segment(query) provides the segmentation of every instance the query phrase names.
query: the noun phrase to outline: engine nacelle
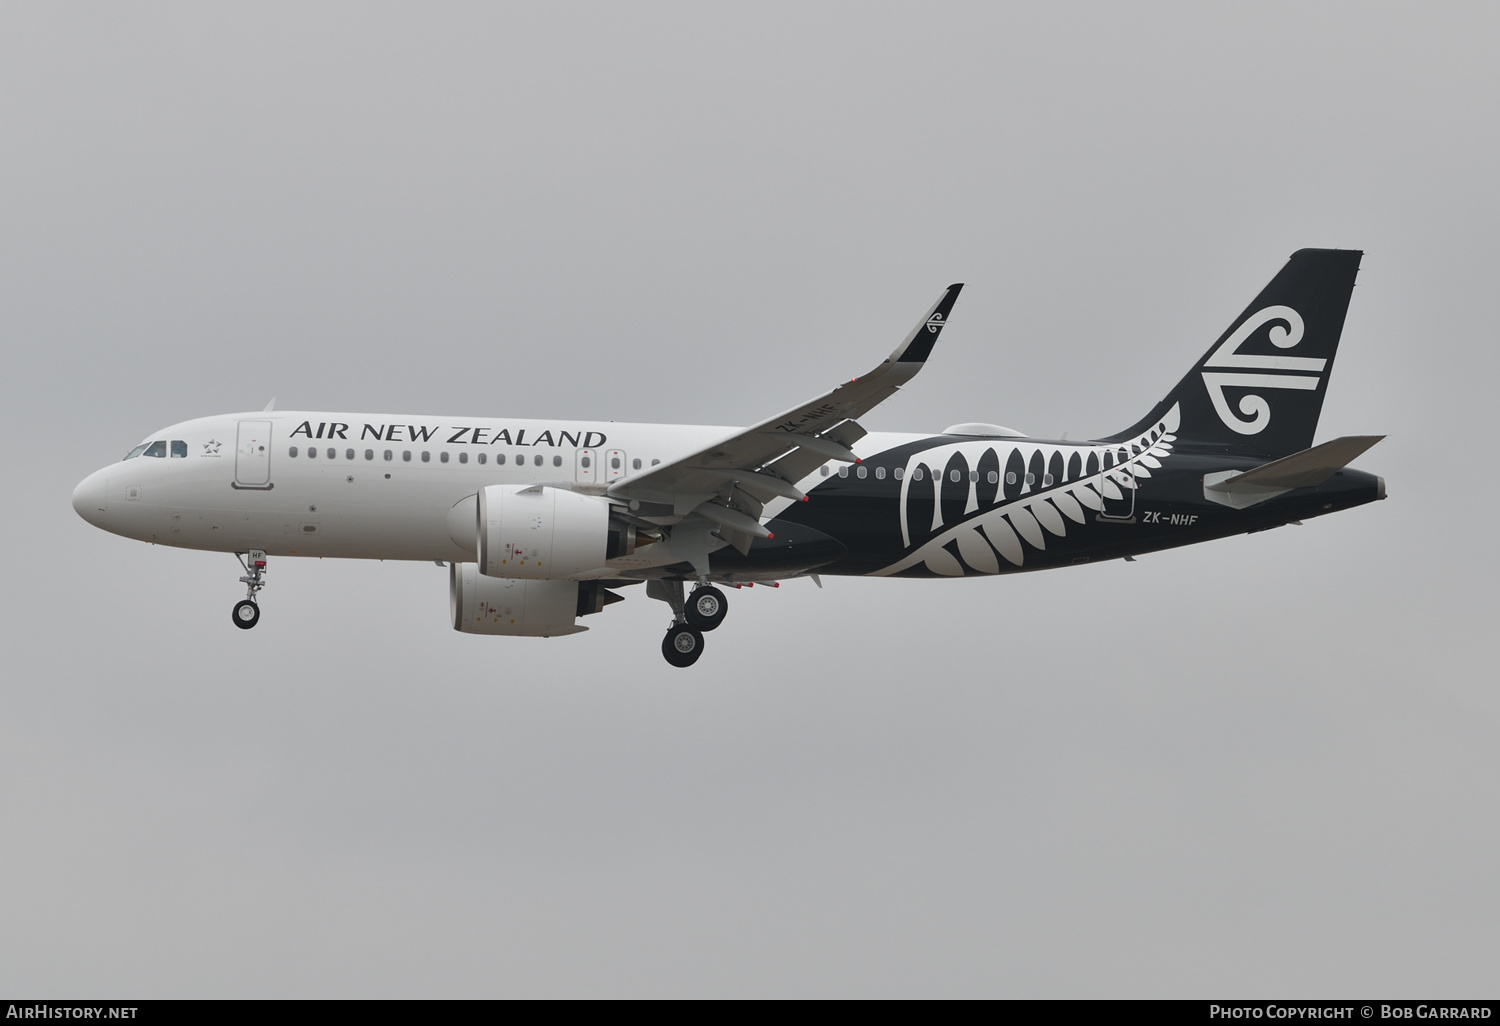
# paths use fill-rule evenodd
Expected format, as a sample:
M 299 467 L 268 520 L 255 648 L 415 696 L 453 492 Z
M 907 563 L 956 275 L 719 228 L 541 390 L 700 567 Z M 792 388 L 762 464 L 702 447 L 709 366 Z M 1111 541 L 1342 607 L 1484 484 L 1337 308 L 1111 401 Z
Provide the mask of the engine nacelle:
M 478 492 L 477 550 L 479 572 L 489 577 L 540 580 L 565 580 L 586 577 L 605 569 L 611 529 L 608 500 L 550 487 L 491 485 Z
M 471 634 L 550 637 L 577 633 L 589 629 L 576 623 L 577 616 L 593 611 L 598 600 L 594 593 L 603 589 L 592 582 L 525 580 L 492 577 L 481 574 L 475 563 L 450 563 L 450 605 L 454 630 Z M 587 602 L 590 607 L 585 611 L 579 608 Z

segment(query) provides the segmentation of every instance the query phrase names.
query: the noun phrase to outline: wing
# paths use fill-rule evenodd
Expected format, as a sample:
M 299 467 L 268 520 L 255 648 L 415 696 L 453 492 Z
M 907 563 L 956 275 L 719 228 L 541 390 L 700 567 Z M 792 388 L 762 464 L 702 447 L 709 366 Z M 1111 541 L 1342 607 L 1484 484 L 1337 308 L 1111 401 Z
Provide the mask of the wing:
M 763 505 L 775 498 L 805 499 L 794 484 L 826 461 L 858 462 L 850 447 L 867 433 L 855 420 L 895 393 L 918 373 L 929 356 L 963 286 L 953 284 L 883 363 L 873 370 L 784 413 L 736 433 L 690 455 L 620 480 L 608 489 L 610 497 L 629 502 L 637 516 L 659 524 L 670 524 L 694 515 L 716 524 L 720 536 L 744 552 L 753 538 L 771 536 L 759 522 Z

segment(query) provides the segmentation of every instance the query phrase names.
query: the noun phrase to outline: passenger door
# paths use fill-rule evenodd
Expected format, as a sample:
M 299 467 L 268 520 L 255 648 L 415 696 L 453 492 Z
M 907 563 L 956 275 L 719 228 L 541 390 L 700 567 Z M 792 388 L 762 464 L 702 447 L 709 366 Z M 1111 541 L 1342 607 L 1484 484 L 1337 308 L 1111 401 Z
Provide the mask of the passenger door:
M 272 422 L 261 420 L 239 422 L 236 451 L 235 482 L 236 487 L 268 489 L 272 487 L 269 470 Z
M 1135 495 L 1134 465 L 1128 448 L 1119 447 L 1106 451 L 1101 462 L 1097 485 L 1102 501 L 1101 517 L 1109 519 L 1127 521 L 1133 520 Z

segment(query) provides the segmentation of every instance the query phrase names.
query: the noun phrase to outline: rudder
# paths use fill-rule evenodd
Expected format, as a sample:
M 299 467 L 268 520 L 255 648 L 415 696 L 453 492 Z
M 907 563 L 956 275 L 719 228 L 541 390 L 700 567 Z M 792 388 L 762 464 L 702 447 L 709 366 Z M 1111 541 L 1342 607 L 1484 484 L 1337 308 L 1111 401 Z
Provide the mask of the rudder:
M 1295 252 L 1281 270 L 1160 404 L 1133 427 L 1103 441 L 1120 441 L 1146 432 L 1178 406 L 1178 438 L 1194 446 L 1280 458 L 1311 447 L 1363 251 L 1306 249 Z

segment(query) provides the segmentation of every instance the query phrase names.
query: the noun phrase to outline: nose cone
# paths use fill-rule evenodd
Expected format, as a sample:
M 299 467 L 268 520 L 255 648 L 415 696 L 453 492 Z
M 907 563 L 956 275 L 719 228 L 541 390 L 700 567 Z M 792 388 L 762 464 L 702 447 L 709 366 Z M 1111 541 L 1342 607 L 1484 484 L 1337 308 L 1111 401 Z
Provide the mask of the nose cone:
M 72 494 L 72 505 L 80 517 L 94 526 L 103 526 L 102 521 L 106 513 L 106 481 L 105 472 L 101 470 L 92 474 L 79 483 Z

